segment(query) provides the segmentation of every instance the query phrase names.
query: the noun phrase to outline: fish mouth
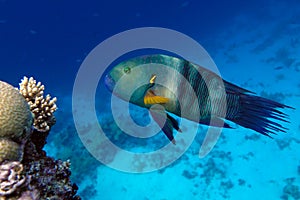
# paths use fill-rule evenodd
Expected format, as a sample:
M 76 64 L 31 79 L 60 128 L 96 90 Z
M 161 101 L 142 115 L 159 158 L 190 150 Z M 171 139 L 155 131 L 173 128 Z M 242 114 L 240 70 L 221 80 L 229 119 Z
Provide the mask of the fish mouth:
M 105 76 L 105 80 L 104 80 L 106 88 L 111 92 L 112 92 L 116 84 L 115 83 L 115 82 L 112 77 L 108 74 Z

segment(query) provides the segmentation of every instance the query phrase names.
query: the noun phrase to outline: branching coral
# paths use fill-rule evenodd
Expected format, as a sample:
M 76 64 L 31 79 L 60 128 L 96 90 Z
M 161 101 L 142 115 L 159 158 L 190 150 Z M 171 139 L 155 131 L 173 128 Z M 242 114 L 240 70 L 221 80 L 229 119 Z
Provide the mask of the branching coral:
M 23 174 L 23 165 L 19 162 L 13 161 L 15 162 L 10 162 L 0 165 L 0 196 L 6 196 L 11 194 L 14 192 L 24 184 L 25 184 L 26 180 L 26 178 Z
M 19 85 L 20 94 L 21 93 L 28 103 L 30 107 L 30 109 L 34 115 L 34 119 L 33 126 L 40 131 L 49 131 L 51 126 L 55 123 L 55 118 L 53 114 L 56 110 L 57 108 L 56 104 L 55 104 L 57 100 L 56 97 L 52 98 L 49 94 L 44 97 L 44 91 L 45 87 L 40 83 L 42 82 L 38 82 L 31 77 L 30 78 L 24 77 Z

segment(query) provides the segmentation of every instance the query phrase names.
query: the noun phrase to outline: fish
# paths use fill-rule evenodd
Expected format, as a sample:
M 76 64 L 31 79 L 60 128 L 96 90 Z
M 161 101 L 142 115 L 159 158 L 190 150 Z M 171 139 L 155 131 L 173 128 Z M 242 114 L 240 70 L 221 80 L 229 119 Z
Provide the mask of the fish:
M 108 90 L 118 97 L 126 101 L 149 110 L 153 119 L 161 128 L 164 133 L 171 142 L 175 145 L 174 130 L 182 132 L 178 121 L 170 114 L 193 121 L 200 124 L 216 127 L 233 128 L 230 122 L 255 131 L 261 134 L 272 138 L 271 134 L 276 134 L 279 132 L 287 132 L 288 129 L 283 126 L 280 122 L 288 122 L 288 115 L 281 111 L 283 109 L 294 109 L 294 108 L 272 100 L 255 95 L 255 93 L 224 80 L 220 76 L 208 69 L 182 58 L 161 54 L 156 54 L 152 55 L 144 55 L 126 60 L 114 66 L 105 76 L 104 83 Z

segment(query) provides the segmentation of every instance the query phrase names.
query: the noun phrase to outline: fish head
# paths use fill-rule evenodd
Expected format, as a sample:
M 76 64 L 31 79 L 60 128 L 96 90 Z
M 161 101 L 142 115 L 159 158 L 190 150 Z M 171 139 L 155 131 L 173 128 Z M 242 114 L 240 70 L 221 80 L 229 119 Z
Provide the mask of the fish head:
M 145 94 L 153 85 L 149 82 L 153 75 L 147 71 L 147 66 L 142 65 L 144 64 L 139 65 L 138 62 L 133 59 L 121 63 L 113 67 L 107 74 L 105 78 L 105 84 L 108 90 L 112 92 L 116 96 L 124 100 L 138 105 L 143 106 L 143 101 Z
M 119 80 L 123 77 L 130 73 L 132 66 L 128 65 L 128 63 L 124 62 L 115 66 L 106 74 L 105 79 L 105 85 L 110 92 L 115 92 L 114 89 Z

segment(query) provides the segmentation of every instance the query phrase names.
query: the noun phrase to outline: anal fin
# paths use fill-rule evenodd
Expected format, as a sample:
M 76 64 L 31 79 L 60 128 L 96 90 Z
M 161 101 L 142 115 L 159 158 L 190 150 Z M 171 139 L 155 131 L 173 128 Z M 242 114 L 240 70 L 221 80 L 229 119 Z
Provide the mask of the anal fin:
M 153 108 L 155 109 L 150 109 L 150 112 L 152 117 L 157 123 L 161 128 L 164 133 L 170 141 L 174 144 L 176 144 L 176 140 L 174 139 L 173 130 L 174 129 L 175 129 L 179 132 L 181 132 L 181 130 L 177 121 L 163 110 L 164 109 L 157 109 Z

